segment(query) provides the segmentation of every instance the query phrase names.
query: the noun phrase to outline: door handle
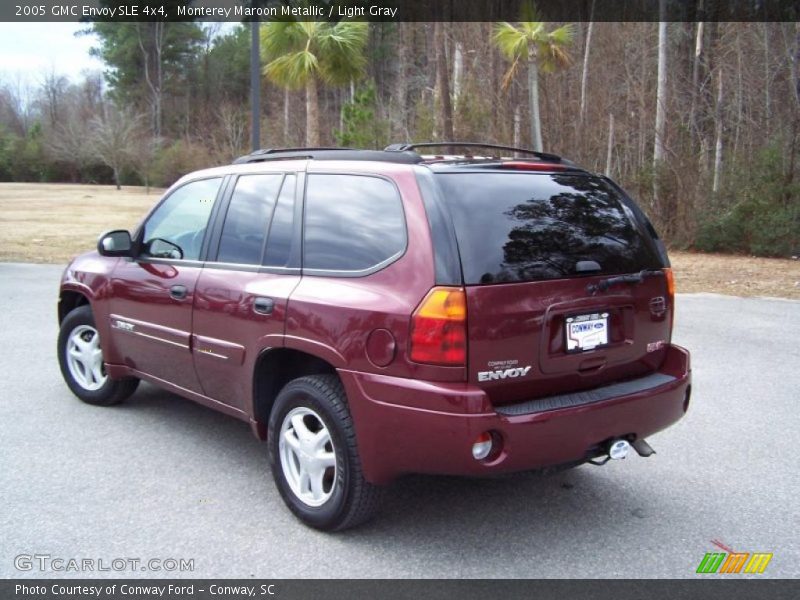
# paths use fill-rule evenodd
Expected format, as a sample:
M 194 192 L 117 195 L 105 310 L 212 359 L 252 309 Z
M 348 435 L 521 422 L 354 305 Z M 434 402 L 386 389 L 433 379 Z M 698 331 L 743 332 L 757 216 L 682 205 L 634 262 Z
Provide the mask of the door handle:
M 272 314 L 274 307 L 274 301 L 272 298 L 264 297 L 255 297 L 253 304 L 253 308 L 254 312 L 261 314 L 268 315 Z
M 185 299 L 187 295 L 187 290 L 186 286 L 182 285 L 173 285 L 170 289 L 170 296 L 175 299 L 180 300 Z

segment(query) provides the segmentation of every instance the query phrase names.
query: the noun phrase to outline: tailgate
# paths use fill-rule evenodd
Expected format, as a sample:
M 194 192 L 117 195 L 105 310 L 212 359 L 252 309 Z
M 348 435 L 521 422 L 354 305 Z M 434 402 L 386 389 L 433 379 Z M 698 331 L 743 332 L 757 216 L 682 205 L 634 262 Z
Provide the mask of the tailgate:
M 485 389 L 494 404 L 500 405 L 549 395 L 586 389 L 610 382 L 639 376 L 657 370 L 664 358 L 665 346 L 670 340 L 671 308 L 666 301 L 666 283 L 664 277 L 652 277 L 639 284 L 621 286 L 593 296 L 586 292 L 587 285 L 602 278 L 585 278 L 467 287 L 469 356 L 468 363 L 469 381 Z M 589 349 L 567 349 L 567 324 L 582 316 L 598 316 L 606 321 L 606 344 Z
M 451 169 L 436 178 L 453 222 L 467 295 L 468 357 L 469 382 L 485 388 L 494 403 L 502 404 L 549 395 L 576 391 L 652 372 L 660 366 L 671 331 L 671 306 L 664 269 L 668 264 L 650 224 L 631 200 L 607 180 L 584 173 L 526 173 Z

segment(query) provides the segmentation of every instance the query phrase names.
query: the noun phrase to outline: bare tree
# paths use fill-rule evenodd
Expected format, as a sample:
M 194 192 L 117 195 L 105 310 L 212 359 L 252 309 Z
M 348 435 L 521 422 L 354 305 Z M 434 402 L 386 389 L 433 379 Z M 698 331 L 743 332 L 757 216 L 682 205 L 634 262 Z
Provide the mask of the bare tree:
M 218 152 L 227 160 L 231 160 L 244 152 L 248 139 L 247 135 L 248 117 L 247 113 L 242 107 L 226 101 L 214 112 L 219 128 L 214 140 Z
M 94 161 L 96 156 L 91 142 L 91 131 L 88 122 L 79 114 L 77 110 L 73 110 L 61 120 L 53 129 L 48 137 L 45 147 L 48 156 L 53 160 L 67 165 L 70 169 L 73 181 L 78 181 L 83 170 Z
M 165 23 L 158 21 L 148 23 L 136 23 L 136 27 L 139 45 L 142 55 L 145 80 L 150 92 L 151 114 L 153 132 L 156 137 L 160 137 L 162 133 L 163 72 L 163 61 L 162 56 L 165 38 Z M 148 45 L 146 48 L 144 35 L 148 37 Z
M 146 189 L 146 194 L 149 194 L 153 175 L 159 150 L 163 145 L 163 139 L 157 137 L 152 134 L 147 127 L 143 127 L 144 118 L 140 118 L 138 127 L 133 137 L 133 142 L 128 156 L 131 168 L 141 177 Z
M 42 81 L 41 88 L 45 96 L 46 108 L 50 126 L 55 127 L 59 122 L 63 102 L 63 98 L 69 83 L 67 78 L 56 73 L 53 67 L 45 74 Z
M 614 136 L 614 114 L 609 112 L 609 122 L 606 160 L 605 173 L 608 177 L 612 177 L 613 154 Z
M 592 0 L 590 11 L 585 43 L 581 81 L 580 110 L 580 120 L 582 124 L 585 119 L 588 72 L 589 59 L 594 23 L 592 19 L 594 14 L 595 1 Z
M 90 122 L 92 133 L 90 139 L 92 151 L 98 160 L 112 169 L 114 181 L 117 189 L 121 189 L 120 181 L 122 170 L 127 167 L 133 167 L 135 161 L 133 159 L 139 136 L 142 119 L 141 115 L 136 115 L 126 110 L 108 106 L 105 114 L 94 117 Z
M 437 22 L 434 26 L 434 39 L 436 55 L 436 95 L 440 109 L 437 130 L 444 140 L 453 140 L 453 115 L 447 52 L 446 23 Z
M 661 199 L 659 193 L 659 182 L 660 172 L 665 153 L 666 123 L 667 66 L 667 24 L 665 19 L 666 11 L 666 0 L 659 0 L 660 14 L 660 20 L 658 30 L 658 60 L 656 105 L 655 136 L 653 158 L 653 206 L 655 214 L 660 218 L 666 217 L 662 213 Z
M 716 131 L 715 152 L 712 191 L 715 193 L 719 192 L 721 172 L 723 143 L 722 137 L 723 133 L 722 110 L 723 96 L 723 83 L 722 70 L 718 68 L 718 88 L 715 113 L 715 123 Z

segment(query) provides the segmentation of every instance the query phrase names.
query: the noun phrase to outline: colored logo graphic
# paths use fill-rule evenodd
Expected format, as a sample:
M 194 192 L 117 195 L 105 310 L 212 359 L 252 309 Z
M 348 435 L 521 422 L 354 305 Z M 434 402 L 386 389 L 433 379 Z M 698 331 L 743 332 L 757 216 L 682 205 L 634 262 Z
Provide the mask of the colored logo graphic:
M 773 557 L 773 553 L 758 553 L 736 552 L 717 540 L 712 540 L 713 544 L 725 551 L 706 553 L 697 568 L 696 573 L 707 574 L 713 573 L 724 574 L 737 574 L 741 573 L 754 574 L 762 574 Z

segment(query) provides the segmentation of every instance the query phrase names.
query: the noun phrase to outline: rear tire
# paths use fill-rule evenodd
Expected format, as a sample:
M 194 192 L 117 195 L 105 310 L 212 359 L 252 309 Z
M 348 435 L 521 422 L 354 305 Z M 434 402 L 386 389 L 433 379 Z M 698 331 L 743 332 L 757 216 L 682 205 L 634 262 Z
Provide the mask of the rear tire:
M 345 394 L 341 383 L 335 375 L 313 375 L 296 379 L 287 384 L 278 395 L 269 419 L 268 440 L 269 457 L 274 480 L 283 500 L 296 517 L 313 528 L 329 531 L 339 531 L 359 525 L 373 516 L 379 507 L 384 489 L 371 484 L 364 479 L 351 416 L 347 407 Z
M 57 349 L 59 363 L 63 378 L 72 392 L 82 401 L 92 405 L 107 406 L 119 403 L 129 397 L 137 388 L 139 380 L 135 378 L 113 379 L 106 374 L 103 359 L 101 343 L 90 305 L 85 305 L 72 310 L 63 320 L 58 338 Z

